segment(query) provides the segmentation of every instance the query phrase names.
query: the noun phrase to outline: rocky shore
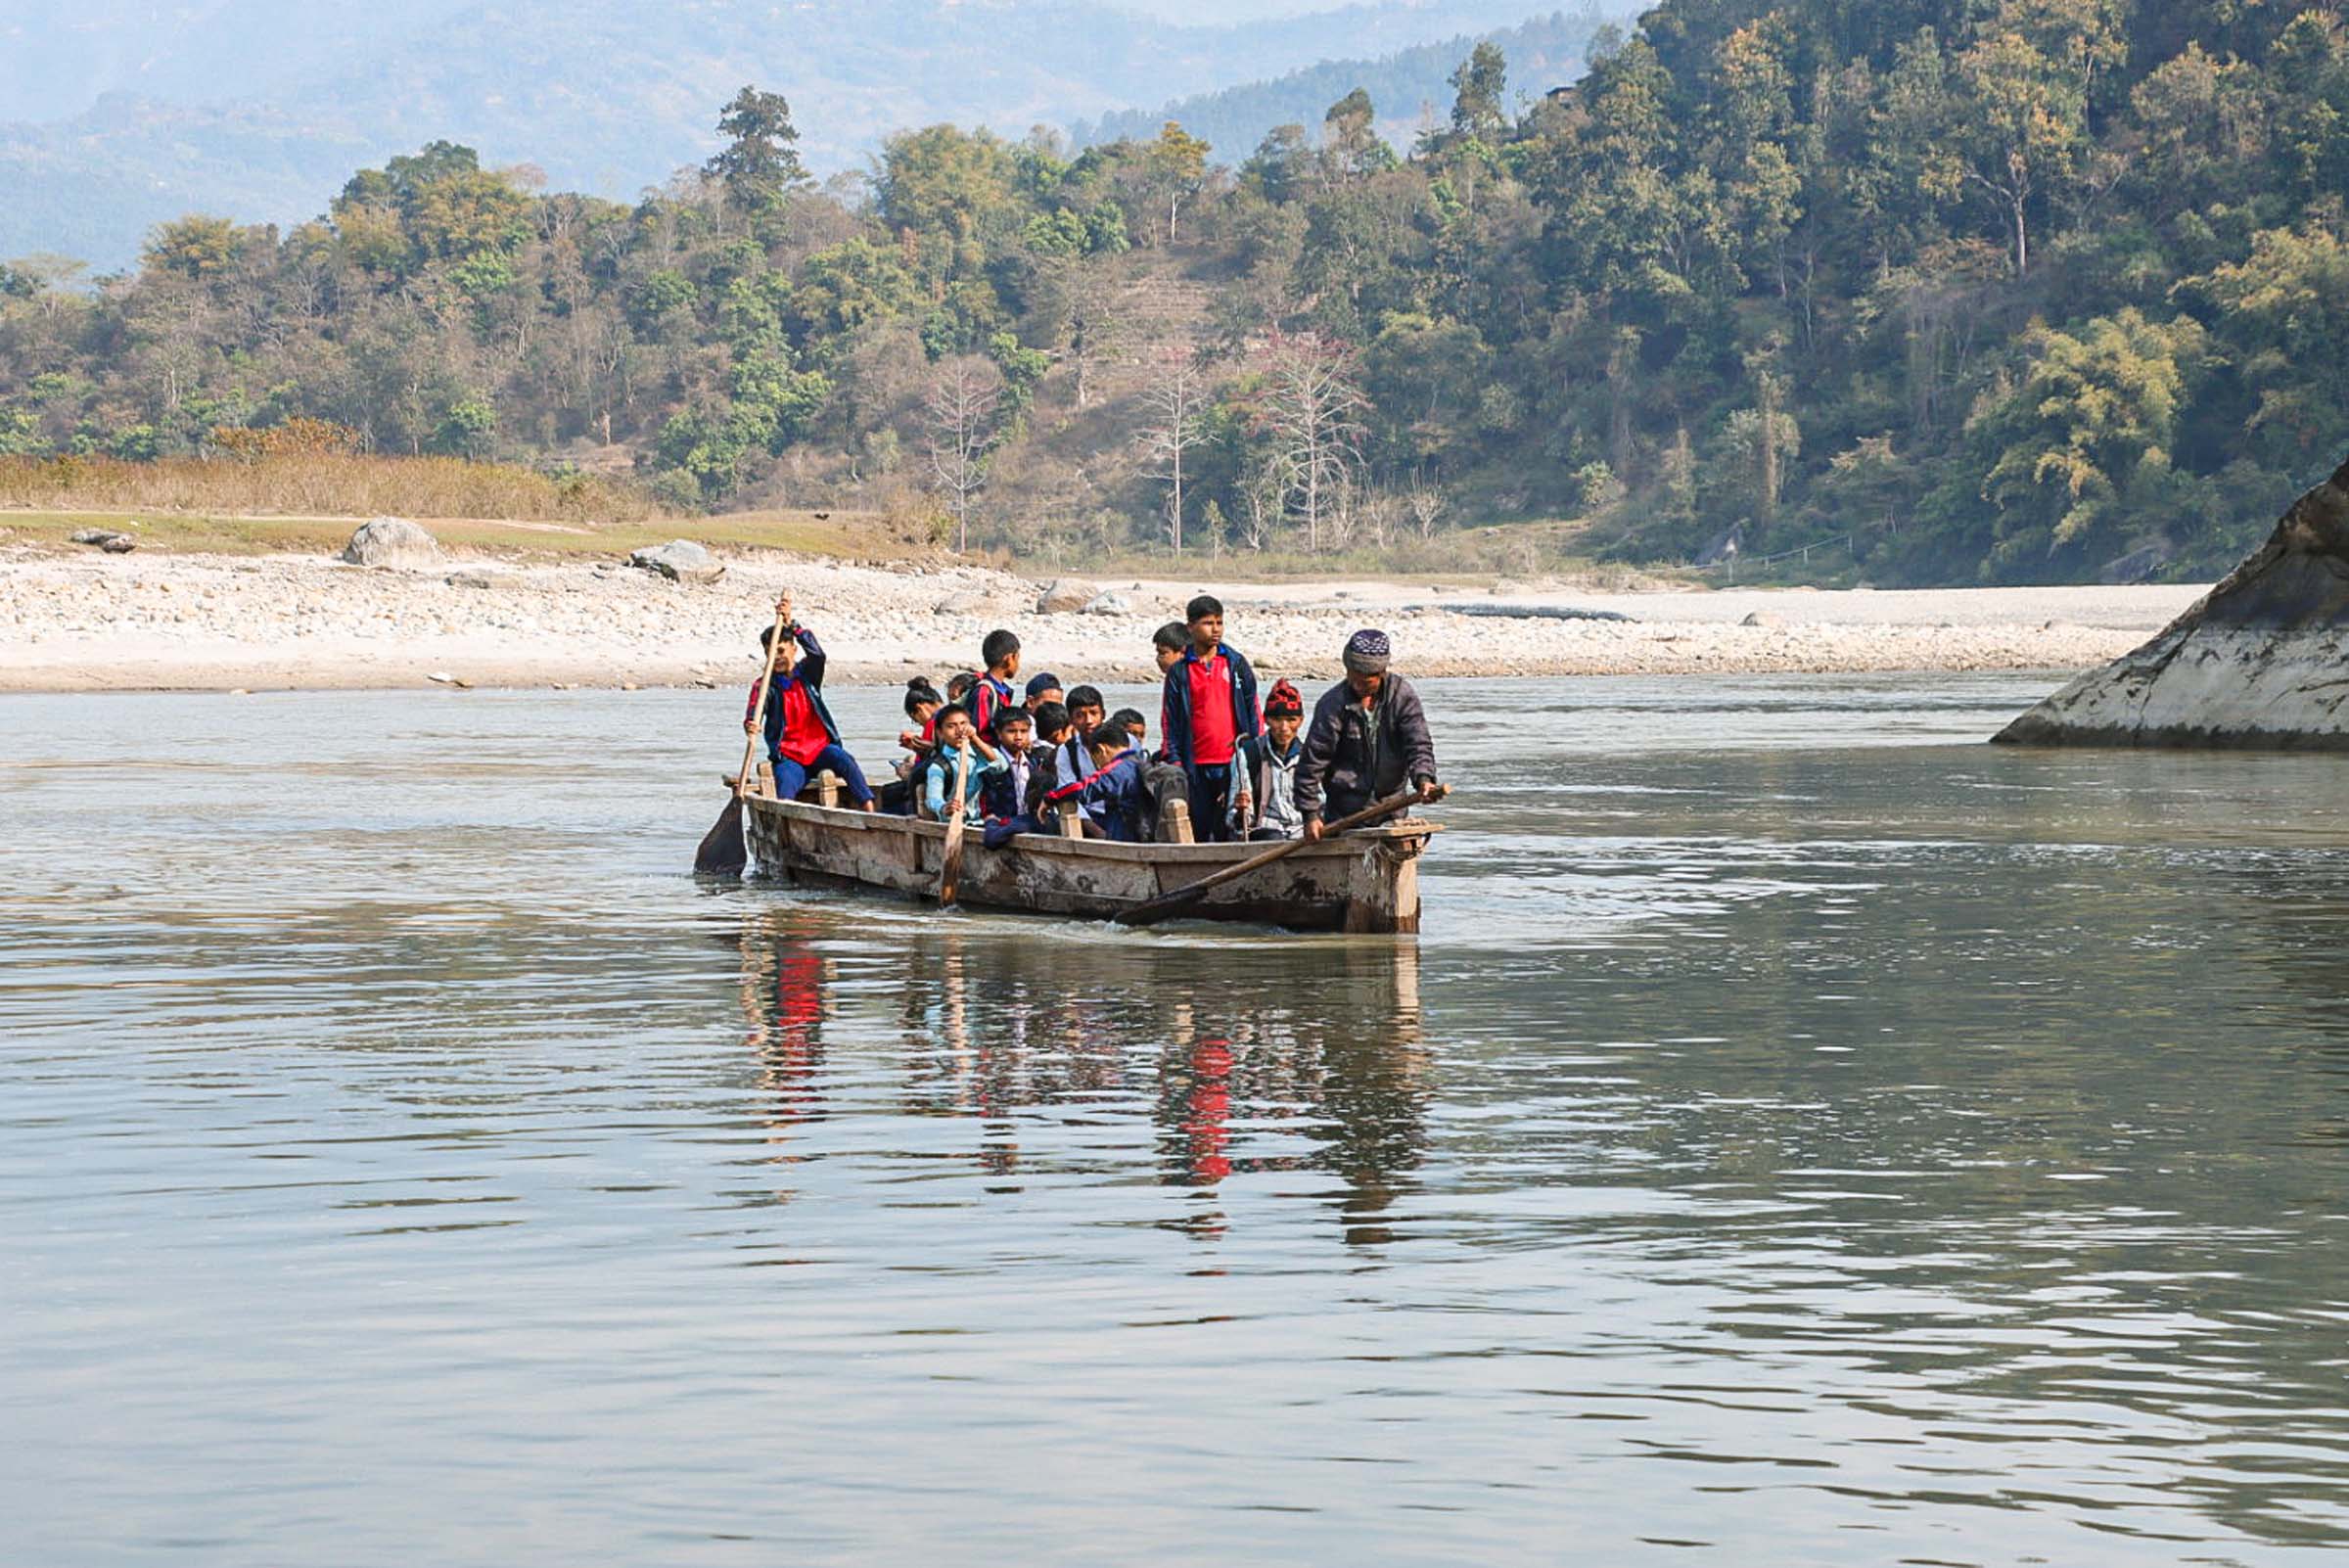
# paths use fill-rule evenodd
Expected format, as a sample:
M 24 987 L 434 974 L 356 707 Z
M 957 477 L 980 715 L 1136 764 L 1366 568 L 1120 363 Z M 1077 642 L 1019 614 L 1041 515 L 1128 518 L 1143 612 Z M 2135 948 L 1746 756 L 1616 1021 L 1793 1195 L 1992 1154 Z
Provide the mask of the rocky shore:
M 2113 659 L 2176 616 L 2200 590 L 2186 587 L 1889 591 L 1594 592 L 1564 581 L 1463 585 L 1410 581 L 1254 584 L 1221 581 L 1205 564 L 1196 582 L 1106 582 L 1095 612 L 1038 613 L 1039 581 L 969 566 L 860 566 L 756 551 L 726 558 L 717 581 L 681 580 L 622 564 L 449 558 L 426 568 L 368 567 L 310 556 L 116 555 L 17 548 L 0 553 L 0 689 L 25 691 L 402 687 L 417 685 L 732 685 L 752 678 L 756 635 L 785 586 L 831 650 L 836 680 L 891 681 L 968 667 L 986 630 L 1008 624 L 1028 643 L 1030 668 L 1099 679 L 1149 676 L 1149 634 L 1204 583 L 1230 606 L 1233 638 L 1269 673 L 1331 676 L 1347 632 L 1374 622 L 1394 634 L 1401 667 L 1421 675 L 1659 674 L 2079 669 Z M 1628 620 L 1556 619 L 1561 610 L 1611 612 Z

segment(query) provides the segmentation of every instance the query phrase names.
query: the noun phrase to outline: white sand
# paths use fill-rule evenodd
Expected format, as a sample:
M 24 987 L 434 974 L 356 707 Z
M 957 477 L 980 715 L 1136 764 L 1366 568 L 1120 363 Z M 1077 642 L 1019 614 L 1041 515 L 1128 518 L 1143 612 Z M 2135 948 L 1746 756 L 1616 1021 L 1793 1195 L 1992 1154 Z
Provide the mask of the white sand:
M 1004 624 L 1022 635 L 1029 672 L 1050 669 L 1071 680 L 1148 677 L 1150 632 L 1204 586 L 1229 606 L 1229 637 L 1271 675 L 1331 676 L 1349 631 L 1375 623 L 1395 637 L 1399 669 L 1417 675 L 1871 671 L 2087 668 L 2137 646 L 2200 596 L 2200 587 L 2074 587 L 1962 590 L 1599 593 L 1561 583 L 1445 589 L 1414 581 L 1103 583 L 1133 599 L 1132 614 L 1037 616 L 1036 581 L 971 567 L 860 567 L 756 552 L 733 558 L 722 582 L 683 586 L 624 566 L 457 560 L 431 574 L 358 568 L 312 557 L 63 554 L 0 549 L 0 690 L 51 690 L 405 687 L 440 672 L 475 685 L 745 683 L 756 674 L 756 639 L 779 588 L 791 588 L 800 617 L 825 639 L 836 680 L 889 680 L 972 667 L 985 632 Z M 1633 623 L 1468 618 L 1445 606 L 1564 605 L 1623 612 Z M 447 575 L 468 568 L 492 573 L 491 587 L 450 584 Z M 936 614 L 940 601 L 966 591 L 979 597 L 970 613 Z

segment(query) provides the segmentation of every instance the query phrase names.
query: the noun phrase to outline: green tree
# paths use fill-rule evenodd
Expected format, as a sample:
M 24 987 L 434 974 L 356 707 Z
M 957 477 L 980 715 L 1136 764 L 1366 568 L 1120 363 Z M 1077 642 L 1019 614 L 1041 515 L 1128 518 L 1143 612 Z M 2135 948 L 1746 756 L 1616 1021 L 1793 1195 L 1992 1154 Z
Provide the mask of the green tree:
M 796 149 L 799 136 L 786 98 L 746 84 L 722 110 L 716 125 L 726 144 L 703 165 L 706 173 L 723 184 L 730 204 L 746 213 L 762 214 L 778 207 L 792 189 L 806 182 L 807 174 Z

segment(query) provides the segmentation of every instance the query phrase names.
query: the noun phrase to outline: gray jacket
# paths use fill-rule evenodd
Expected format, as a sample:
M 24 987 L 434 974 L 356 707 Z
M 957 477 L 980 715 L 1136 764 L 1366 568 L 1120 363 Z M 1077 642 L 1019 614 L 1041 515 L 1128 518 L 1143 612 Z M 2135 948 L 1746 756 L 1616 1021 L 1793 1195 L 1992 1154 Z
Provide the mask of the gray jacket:
M 1315 706 L 1296 771 L 1295 800 L 1302 814 L 1333 817 L 1349 814 L 1410 784 L 1437 778 L 1435 753 L 1420 699 L 1408 680 L 1390 672 L 1372 708 L 1365 712 L 1343 681 L 1326 691 Z

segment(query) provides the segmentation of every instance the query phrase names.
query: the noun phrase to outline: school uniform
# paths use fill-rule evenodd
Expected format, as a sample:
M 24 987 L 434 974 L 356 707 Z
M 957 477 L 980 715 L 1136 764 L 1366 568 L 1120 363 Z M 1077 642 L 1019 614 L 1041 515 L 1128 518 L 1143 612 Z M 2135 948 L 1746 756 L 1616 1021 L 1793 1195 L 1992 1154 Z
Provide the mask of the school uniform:
M 1233 761 L 1239 741 L 1262 732 L 1256 674 L 1244 656 L 1221 643 L 1203 657 L 1195 646 L 1185 648 L 1182 660 L 1170 668 L 1162 685 L 1162 739 L 1165 761 L 1184 770 L 1194 830 L 1201 839 L 1216 841 L 1227 837 L 1226 811 L 1233 785 Z
M 924 762 L 917 776 L 920 798 L 928 814 L 935 820 L 949 820 L 947 803 L 952 794 L 958 755 L 950 749 L 941 748 Z M 984 820 L 982 797 L 990 777 L 1003 767 L 1000 760 L 989 761 L 973 749 L 970 755 L 970 764 L 965 775 L 961 803 L 966 822 L 977 823 Z
M 1073 798 L 1108 839 L 1124 842 L 1143 842 L 1147 792 L 1144 780 L 1144 758 L 1138 750 L 1128 750 L 1111 759 L 1105 765 L 1075 780 L 1058 785 L 1046 799 L 1054 805 Z

